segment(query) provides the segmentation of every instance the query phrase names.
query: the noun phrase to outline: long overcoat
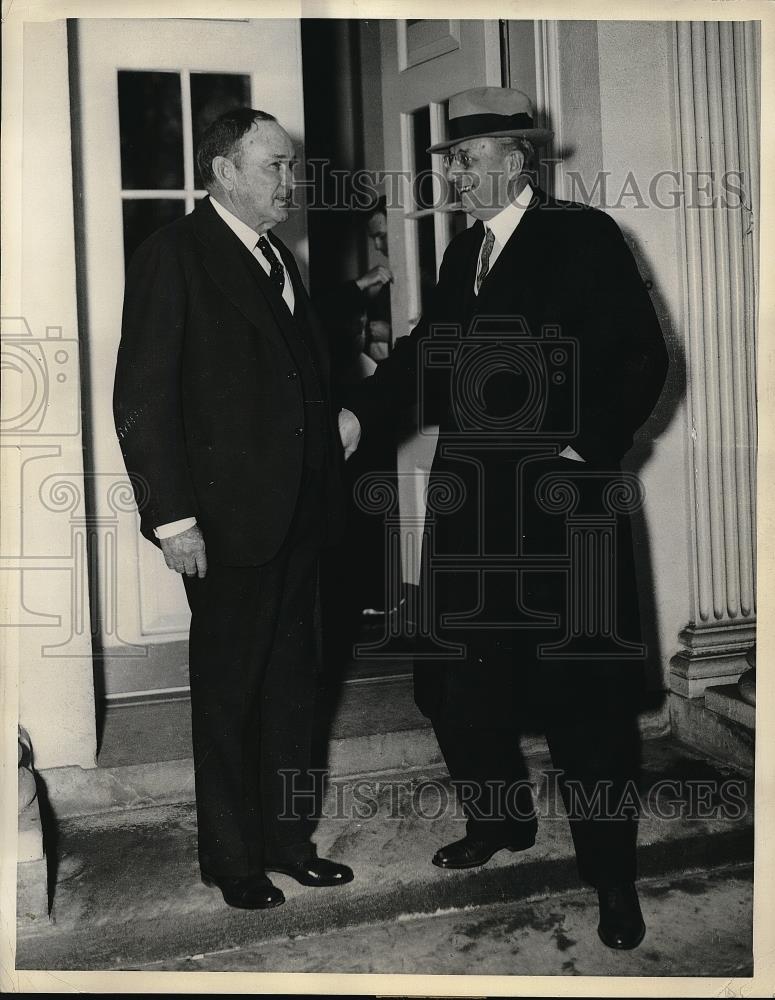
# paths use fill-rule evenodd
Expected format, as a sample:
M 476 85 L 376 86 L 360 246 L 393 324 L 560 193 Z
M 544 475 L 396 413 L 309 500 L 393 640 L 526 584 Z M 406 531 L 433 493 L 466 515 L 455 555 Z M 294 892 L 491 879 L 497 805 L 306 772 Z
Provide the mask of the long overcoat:
M 526 674 L 540 672 L 549 685 L 562 682 L 568 671 L 582 671 L 591 683 L 620 683 L 624 670 L 631 678 L 644 660 L 630 519 L 643 497 L 637 477 L 621 474 L 619 464 L 658 399 L 669 362 L 657 316 L 632 254 L 615 222 L 602 211 L 553 199 L 539 190 L 475 296 L 474 280 L 484 233 L 481 222 L 457 236 L 446 249 L 432 303 L 410 336 L 403 338 L 350 402 L 366 433 L 418 400 L 426 423 L 439 423 L 439 439 L 428 485 L 415 664 L 415 696 L 424 714 L 494 724 L 511 719 L 521 699 Z M 580 463 L 559 455 L 567 445 L 586 461 Z

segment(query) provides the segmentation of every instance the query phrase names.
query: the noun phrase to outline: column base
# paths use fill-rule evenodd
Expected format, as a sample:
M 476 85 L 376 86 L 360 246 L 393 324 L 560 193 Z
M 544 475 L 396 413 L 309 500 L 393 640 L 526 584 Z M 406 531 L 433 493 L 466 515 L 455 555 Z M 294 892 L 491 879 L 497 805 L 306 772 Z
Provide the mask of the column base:
M 677 653 L 671 660 L 670 671 L 670 685 L 672 691 L 686 698 L 696 698 L 702 696 L 708 687 L 735 684 L 739 678 L 748 668 L 747 655 L 756 640 L 756 621 L 740 623 L 728 623 L 710 626 L 689 625 L 680 633 L 679 638 L 686 648 Z

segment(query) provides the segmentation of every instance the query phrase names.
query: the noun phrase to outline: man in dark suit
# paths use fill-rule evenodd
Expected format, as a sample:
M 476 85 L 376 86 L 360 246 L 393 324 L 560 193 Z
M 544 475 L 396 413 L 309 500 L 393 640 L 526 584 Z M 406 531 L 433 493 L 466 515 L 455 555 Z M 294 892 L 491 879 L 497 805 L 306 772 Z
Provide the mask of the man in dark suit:
M 475 224 L 452 240 L 445 253 L 431 305 L 411 335 L 397 341 L 392 354 L 350 399 L 343 421 L 346 455 L 392 412 L 421 398 L 427 423 L 439 423 L 439 438 L 428 487 L 419 606 L 428 608 L 415 658 L 415 693 L 419 707 L 430 718 L 468 819 L 466 838 L 439 849 L 432 862 L 449 870 L 483 865 L 500 849 L 523 850 L 534 844 L 537 826 L 527 771 L 516 741 L 521 731 L 540 725 L 546 733 L 572 833 L 581 877 L 598 888 L 601 939 L 612 948 L 634 948 L 646 933 L 635 888 L 637 811 L 631 799 L 638 770 L 637 712 L 643 661 L 629 513 L 638 506 L 639 483 L 619 471 L 619 462 L 658 399 L 668 361 L 658 321 L 634 260 L 616 224 L 603 212 L 550 198 L 537 187 L 530 171 L 535 146 L 552 134 L 534 127 L 530 103 L 523 93 L 505 88 L 479 88 L 450 98 L 450 138 L 429 151 L 444 153 L 447 176 Z
M 288 794 L 309 772 L 316 670 L 313 618 L 319 550 L 340 536 L 343 518 L 342 451 L 330 398 L 328 354 L 291 252 L 269 230 L 287 218 L 293 185 L 294 147 L 287 133 L 270 114 L 245 108 L 227 112 L 205 131 L 196 156 L 209 196 L 188 216 L 154 233 L 136 252 L 128 268 L 114 398 L 117 433 L 137 497 L 143 535 L 160 545 L 169 569 L 182 574 L 192 615 L 189 659 L 200 866 L 204 882 L 218 886 L 229 905 L 252 909 L 278 906 L 284 898 L 265 873 L 282 872 L 309 886 L 340 885 L 352 880 L 350 868 L 314 855 L 310 812 Z

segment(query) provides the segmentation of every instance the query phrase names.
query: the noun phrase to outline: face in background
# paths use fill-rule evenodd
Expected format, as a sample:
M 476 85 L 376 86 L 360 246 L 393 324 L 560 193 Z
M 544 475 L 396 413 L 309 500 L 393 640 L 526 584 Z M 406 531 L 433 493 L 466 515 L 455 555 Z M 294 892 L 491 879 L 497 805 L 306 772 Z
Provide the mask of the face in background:
M 294 146 L 289 136 L 278 123 L 271 121 L 258 121 L 241 139 L 233 157 L 217 157 L 213 162 L 213 168 L 220 183 L 219 200 L 222 193 L 227 201 L 226 207 L 245 223 L 260 234 L 288 218 L 294 185 L 293 170 L 296 164 Z
M 375 249 L 384 256 L 388 257 L 388 243 L 386 217 L 384 213 L 378 212 L 370 217 L 367 224 L 367 229 L 369 237 L 373 242 Z
M 464 211 L 475 218 L 486 221 L 498 214 L 516 195 L 524 155 L 516 150 L 506 150 L 495 138 L 485 137 L 461 142 L 453 146 L 444 157 L 447 179 L 453 184 Z

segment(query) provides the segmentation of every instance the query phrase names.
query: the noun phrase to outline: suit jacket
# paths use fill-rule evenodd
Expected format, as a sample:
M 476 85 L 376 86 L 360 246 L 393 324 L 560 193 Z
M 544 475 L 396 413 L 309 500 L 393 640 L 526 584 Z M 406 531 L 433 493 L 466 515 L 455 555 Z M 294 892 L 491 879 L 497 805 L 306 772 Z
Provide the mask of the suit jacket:
M 288 533 L 298 493 L 303 466 L 305 417 L 299 355 L 303 330 L 314 352 L 326 398 L 330 398 L 328 353 L 291 252 L 276 237 L 272 237 L 293 282 L 296 308 L 292 317 L 275 286 L 206 199 L 188 216 L 157 231 L 138 248 L 128 268 L 114 392 L 114 416 L 126 467 L 133 481 L 144 535 L 154 542 L 153 527 L 194 515 L 203 531 L 209 557 L 227 565 L 259 565 L 274 557 Z M 332 406 L 326 408 L 328 525 L 331 541 L 340 535 L 342 519 L 341 453 Z
M 622 489 L 618 463 L 657 401 L 667 369 L 667 354 L 656 315 L 632 255 L 614 221 L 599 210 L 555 200 L 538 191 L 476 296 L 472 288 L 484 229 L 480 222 L 457 236 L 446 249 L 430 308 L 410 336 L 397 341 L 392 354 L 347 402 L 361 420 L 365 435 L 389 413 L 421 396 L 426 421 L 440 424 L 439 440 L 429 482 L 421 588 L 428 590 L 419 605 L 431 609 L 415 670 L 417 701 L 425 713 L 492 719 L 511 716 L 519 699 L 525 670 L 593 669 L 594 657 L 546 657 L 545 645 L 563 640 L 571 618 L 567 569 L 569 512 L 556 491 L 556 509 L 539 498 L 540 490 L 559 477 L 580 491 L 577 512 L 611 521 L 611 489 Z M 616 607 L 611 662 L 635 656 L 640 633 L 634 556 L 628 517 L 616 515 L 616 542 L 595 577 L 610 579 Z M 521 574 L 497 572 L 497 556 L 533 559 L 533 567 Z M 569 444 L 586 460 L 585 466 L 558 455 Z

